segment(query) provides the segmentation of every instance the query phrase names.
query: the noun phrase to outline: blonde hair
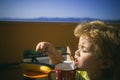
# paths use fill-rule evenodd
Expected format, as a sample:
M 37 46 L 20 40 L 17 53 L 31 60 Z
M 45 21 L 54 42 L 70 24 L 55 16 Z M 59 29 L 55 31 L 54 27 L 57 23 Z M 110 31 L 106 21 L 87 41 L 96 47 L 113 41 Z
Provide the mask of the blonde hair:
M 81 36 L 87 36 L 93 44 L 95 49 L 94 48 L 95 54 L 96 56 L 102 59 L 107 60 L 109 59 L 110 60 L 113 62 L 113 67 L 116 68 L 119 64 L 120 66 L 120 31 L 118 29 L 113 26 L 108 25 L 101 21 L 94 21 L 90 22 L 87 22 L 81 23 L 76 27 L 74 31 L 74 35 L 79 38 Z

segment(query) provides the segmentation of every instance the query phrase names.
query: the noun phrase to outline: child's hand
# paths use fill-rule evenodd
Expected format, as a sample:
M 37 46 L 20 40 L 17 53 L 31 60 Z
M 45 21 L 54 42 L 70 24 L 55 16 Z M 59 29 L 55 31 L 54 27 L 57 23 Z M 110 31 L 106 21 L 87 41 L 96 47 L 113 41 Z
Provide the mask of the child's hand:
M 48 53 L 52 52 L 53 49 L 53 52 L 55 48 L 53 47 L 51 43 L 47 42 L 39 42 L 36 47 L 36 51 L 39 52 L 44 53 Z

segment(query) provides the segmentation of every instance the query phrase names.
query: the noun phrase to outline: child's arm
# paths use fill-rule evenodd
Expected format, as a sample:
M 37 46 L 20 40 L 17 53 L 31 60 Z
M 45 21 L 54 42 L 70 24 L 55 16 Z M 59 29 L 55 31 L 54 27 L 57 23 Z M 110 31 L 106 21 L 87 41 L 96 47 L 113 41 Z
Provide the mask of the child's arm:
M 49 56 L 51 63 L 51 64 L 55 65 L 63 61 L 64 59 L 62 55 L 61 56 L 61 52 L 60 54 L 51 43 L 47 42 L 39 42 L 36 47 L 36 51 L 39 52 L 47 54 Z

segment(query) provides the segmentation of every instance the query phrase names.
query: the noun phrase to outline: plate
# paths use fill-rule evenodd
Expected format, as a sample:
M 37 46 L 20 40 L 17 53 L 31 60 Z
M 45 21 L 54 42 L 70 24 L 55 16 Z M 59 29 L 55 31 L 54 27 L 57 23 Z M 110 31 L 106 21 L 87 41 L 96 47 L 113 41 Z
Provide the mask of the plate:
M 29 71 L 25 70 L 24 72 L 23 70 L 23 74 L 25 77 L 32 78 L 43 78 L 48 76 L 48 74 L 44 73 L 37 72 L 33 71 Z

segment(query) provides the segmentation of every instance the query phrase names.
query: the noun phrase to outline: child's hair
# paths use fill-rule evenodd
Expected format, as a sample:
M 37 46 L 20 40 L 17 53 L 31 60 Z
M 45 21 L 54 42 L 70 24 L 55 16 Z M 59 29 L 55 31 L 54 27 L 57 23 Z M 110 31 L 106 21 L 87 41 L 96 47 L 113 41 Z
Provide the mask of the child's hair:
M 74 31 L 74 35 L 79 38 L 81 36 L 87 36 L 93 44 L 94 46 L 95 55 L 99 58 L 104 60 L 107 61 L 111 61 L 111 63 L 113 63 L 111 67 L 110 66 L 110 70 L 112 70 L 112 74 L 115 76 L 120 77 L 116 75 L 120 75 L 116 72 L 118 72 L 118 68 L 120 67 L 120 30 L 114 26 L 112 26 L 108 25 L 101 21 L 93 21 L 91 22 L 87 22 L 81 23 L 76 27 Z M 117 80 L 119 79 L 114 79 Z

